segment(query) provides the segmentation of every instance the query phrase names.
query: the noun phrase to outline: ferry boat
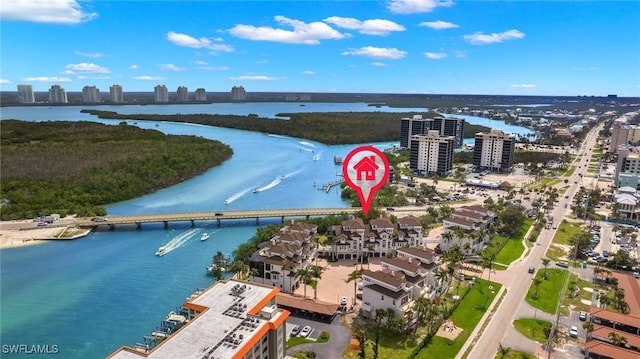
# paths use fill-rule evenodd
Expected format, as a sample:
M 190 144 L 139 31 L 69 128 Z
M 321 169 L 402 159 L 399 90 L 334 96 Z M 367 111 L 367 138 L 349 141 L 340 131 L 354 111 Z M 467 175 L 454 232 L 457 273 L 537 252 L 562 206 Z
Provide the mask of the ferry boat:
M 201 239 L 201 241 L 205 241 L 209 238 L 209 234 L 208 233 L 204 233 L 201 237 L 200 241 Z
M 165 247 L 159 247 L 155 254 L 157 255 L 155 256 L 160 256 L 164 255 L 166 250 Z

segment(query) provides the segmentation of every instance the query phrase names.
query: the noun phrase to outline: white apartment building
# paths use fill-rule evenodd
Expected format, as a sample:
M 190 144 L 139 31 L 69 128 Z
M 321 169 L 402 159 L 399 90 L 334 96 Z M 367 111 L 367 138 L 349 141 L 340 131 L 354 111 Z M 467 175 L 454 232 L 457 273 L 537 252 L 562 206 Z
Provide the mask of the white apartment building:
M 195 101 L 206 101 L 207 99 L 207 94 L 205 89 L 203 88 L 197 88 L 195 92 Z
M 486 170 L 500 172 L 511 172 L 515 150 L 515 135 L 503 133 L 500 129 L 493 129 L 488 133 L 476 133 L 475 140 L 473 162 L 474 166 L 481 170 Z
M 100 94 L 99 89 L 95 86 L 84 86 L 82 90 L 82 98 L 84 103 L 97 103 L 101 102 Z
M 246 92 L 243 86 L 233 86 L 231 92 L 231 100 L 234 101 L 245 101 L 246 99 Z
M 110 87 L 110 101 L 113 103 L 122 103 L 124 102 L 123 95 L 123 90 L 121 85 L 115 84 L 111 86 Z
M 52 85 L 50 89 L 49 90 L 49 102 L 52 103 L 68 103 L 67 96 L 65 89 L 60 86 L 56 84 L 57 85 Z
M 436 280 L 435 273 L 440 267 L 433 250 L 420 246 L 402 247 L 397 250 L 397 258 L 381 258 L 381 270 L 375 271 L 365 270 L 362 274 L 362 299 L 361 314 L 368 317 L 374 318 L 376 309 L 393 309 L 396 317 L 404 318 L 407 311 L 411 309 L 416 298 L 424 297 L 431 300 L 444 292 L 444 284 Z
M 441 136 L 438 130 L 429 130 L 426 135 L 412 135 L 410 145 L 410 168 L 416 173 L 422 176 L 428 176 L 435 173 L 439 176 L 446 176 L 452 171 L 453 165 L 453 157 L 455 142 L 455 136 Z
M 168 90 L 166 86 L 164 85 L 158 85 L 154 87 L 154 102 L 169 102 Z
M 189 101 L 188 90 L 188 88 L 184 86 L 179 86 L 177 89 L 177 101 L 180 102 L 185 102 Z
M 21 103 L 35 103 L 35 99 L 33 90 L 32 85 L 17 85 L 18 98 L 18 102 Z

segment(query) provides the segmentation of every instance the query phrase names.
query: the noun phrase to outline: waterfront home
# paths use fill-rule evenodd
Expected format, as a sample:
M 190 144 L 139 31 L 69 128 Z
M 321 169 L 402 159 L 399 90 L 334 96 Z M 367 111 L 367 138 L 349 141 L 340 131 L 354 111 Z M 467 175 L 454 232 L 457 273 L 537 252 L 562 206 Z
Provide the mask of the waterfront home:
M 286 293 L 293 293 L 300 285 L 301 278 L 297 275 L 300 270 L 310 268 L 316 256 L 316 244 L 317 226 L 305 223 L 292 222 L 283 226 L 279 232 L 272 237 L 270 241 L 261 243 L 258 250 L 250 257 L 249 266 L 251 275 L 250 280 L 255 282 L 273 286 Z
M 374 318 L 376 309 L 392 309 L 397 317 L 405 317 L 405 313 L 411 309 L 416 298 L 422 297 L 432 300 L 437 296 L 442 294 L 446 288 L 445 283 L 436 279 L 435 273 L 440 269 L 440 265 L 432 249 L 421 246 L 403 247 L 397 250 L 397 257 L 381 259 L 381 270 L 374 271 L 366 270 L 362 272 L 362 281 L 363 285 L 361 313 L 364 317 Z

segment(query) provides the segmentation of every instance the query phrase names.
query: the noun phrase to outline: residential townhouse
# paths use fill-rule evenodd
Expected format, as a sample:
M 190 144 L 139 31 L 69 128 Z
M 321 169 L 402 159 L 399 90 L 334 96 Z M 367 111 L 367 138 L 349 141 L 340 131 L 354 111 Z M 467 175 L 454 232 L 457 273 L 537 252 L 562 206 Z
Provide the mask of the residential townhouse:
M 301 280 L 298 276 L 299 269 L 309 269 L 316 257 L 316 244 L 317 226 L 311 224 L 291 222 L 283 227 L 270 241 L 261 243 L 258 250 L 250 257 L 249 267 L 252 274 L 250 278 L 251 281 L 276 287 L 285 293 L 293 293 L 301 284 Z
M 376 309 L 392 309 L 397 317 L 402 317 L 411 321 L 413 318 L 405 318 L 407 311 L 412 308 L 414 300 L 421 297 L 431 300 L 444 292 L 444 285 L 436 279 L 435 273 L 440 267 L 433 250 L 421 246 L 403 247 L 397 250 L 397 257 L 381 259 L 381 270 L 375 271 L 365 270 L 362 274 L 363 286 L 361 314 L 366 317 L 374 318 Z
M 421 245 L 423 238 L 423 229 L 416 217 L 408 216 L 399 219 L 396 225 L 387 218 L 372 219 L 369 224 L 365 224 L 361 219 L 357 218 L 344 221 L 340 225 L 333 228 L 335 239 L 332 243 L 319 247 L 319 254 L 332 258 L 343 259 L 343 258 L 354 259 L 368 257 L 383 257 L 390 253 L 395 254 L 397 249 L 409 246 Z
M 488 235 L 474 238 L 472 233 L 483 233 L 495 219 L 497 214 L 480 205 L 458 207 L 449 218 L 443 219 L 443 232 L 439 246 L 442 251 L 447 251 L 454 245 L 460 246 L 463 250 L 467 250 L 468 254 L 474 253 L 480 250 L 486 243 L 489 237 Z M 459 237 L 456 233 L 456 226 L 463 230 L 463 236 Z M 465 246 L 468 242 L 469 246 Z

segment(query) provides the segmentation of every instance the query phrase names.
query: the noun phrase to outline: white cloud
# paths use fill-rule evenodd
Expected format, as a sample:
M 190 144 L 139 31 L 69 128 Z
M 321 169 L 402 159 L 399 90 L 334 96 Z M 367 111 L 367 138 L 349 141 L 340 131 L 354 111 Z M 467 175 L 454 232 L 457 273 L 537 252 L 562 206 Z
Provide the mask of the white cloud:
M 213 71 L 227 71 L 229 68 L 225 66 L 216 67 L 210 66 L 202 66 L 198 68 L 202 70 Z
M 204 37 L 196 38 L 186 34 L 177 33 L 173 31 L 167 32 L 167 40 L 179 46 L 194 48 L 203 48 L 221 52 L 232 52 L 235 50 L 232 46 L 224 44 L 214 44 L 208 39 Z M 217 38 L 216 40 L 222 40 Z
M 534 88 L 538 87 L 534 84 L 513 84 L 508 87 L 513 88 L 522 88 L 527 89 Z
M 129 68 L 129 69 L 136 70 L 138 69 L 138 65 L 134 64 L 132 64 Z
M 464 51 L 460 50 L 456 50 L 455 52 L 454 50 L 454 56 L 458 58 L 463 58 L 467 56 L 467 53 Z
M 388 2 L 387 8 L 392 12 L 401 14 L 422 13 L 434 11 L 433 10 L 438 7 L 450 7 L 455 3 L 451 0 L 392 0 Z
M 39 77 L 28 77 L 23 79 L 23 81 L 32 82 L 49 82 L 53 83 L 62 82 L 72 82 L 71 78 L 54 76 L 52 77 L 41 76 Z
M 269 62 L 269 60 L 265 60 L 267 59 L 263 60 L 258 60 L 254 62 L 257 64 L 264 64 Z
M 377 67 L 384 67 L 388 66 L 387 64 L 380 62 L 375 62 L 371 63 L 372 66 Z
M 70 73 L 80 72 L 85 73 L 112 73 L 108 68 L 97 65 L 93 63 L 79 63 L 77 64 L 70 64 L 64 67 L 68 70 L 65 73 L 69 74 Z
M 477 32 L 473 34 L 464 35 L 463 38 L 473 45 L 483 45 L 487 44 L 498 43 L 508 40 L 519 39 L 524 38 L 525 34 L 516 29 L 512 29 L 501 33 L 497 33 L 485 34 L 481 32 Z
M 447 57 L 448 55 L 445 53 L 440 52 L 436 53 L 432 52 L 425 52 L 424 54 L 427 58 L 432 59 L 442 59 Z
M 407 52 L 393 48 L 383 48 L 368 46 L 366 47 L 362 47 L 358 49 L 352 49 L 348 51 L 342 52 L 342 55 L 347 55 L 364 56 L 372 58 L 398 59 L 404 58 L 407 54 Z
M 379 19 L 374 19 L 362 21 L 354 18 L 349 18 L 333 16 L 325 19 L 323 21 L 339 27 L 358 31 L 363 34 L 374 35 L 387 35 L 391 32 L 396 31 L 406 31 L 405 27 L 389 20 Z
M 83 22 L 89 21 L 97 17 L 97 13 L 85 12 L 76 0 L 14 0 L 12 1 L 3 1 L 0 16 L 3 20 L 17 20 L 41 23 L 68 24 L 77 24 Z
M 133 79 L 138 80 L 151 81 L 155 81 L 166 80 L 166 78 L 165 77 L 157 76 L 135 76 L 137 77 L 133 77 Z
M 274 77 L 262 75 L 243 75 L 241 76 L 234 77 L 230 77 L 228 78 L 232 80 L 249 81 L 273 81 L 282 80 L 285 78 Z
M 75 54 L 81 56 L 93 58 L 101 58 L 105 56 L 105 55 L 99 52 L 93 53 L 88 53 L 82 52 L 75 50 L 77 51 L 74 51 Z
M 175 65 L 171 64 L 159 64 L 158 66 L 161 70 L 166 71 L 181 72 L 186 70 L 186 68 L 184 67 L 179 67 Z
M 0 84 L 8 84 L 13 83 L 10 80 L 6 79 L 4 79 L 0 78 Z
M 198 60 L 196 60 L 192 62 L 194 63 L 194 64 L 202 66 L 207 65 L 208 65 L 208 63 L 204 61 Z
M 314 75 L 315 73 L 314 71 L 310 70 L 305 70 L 307 71 L 303 71 L 302 74 L 309 75 Z
M 459 25 L 449 22 L 438 20 L 439 21 L 427 22 L 423 22 L 419 24 L 419 26 L 426 27 L 428 27 L 432 29 L 439 30 L 457 28 L 459 27 Z
M 232 35 L 241 38 L 256 41 L 269 41 L 286 43 L 316 45 L 320 43 L 320 40 L 333 39 L 342 39 L 348 36 L 339 32 L 322 22 L 305 23 L 301 21 L 278 15 L 274 17 L 278 23 L 292 27 L 294 30 L 287 30 L 264 26 L 258 27 L 250 25 L 237 25 L 227 31 Z

